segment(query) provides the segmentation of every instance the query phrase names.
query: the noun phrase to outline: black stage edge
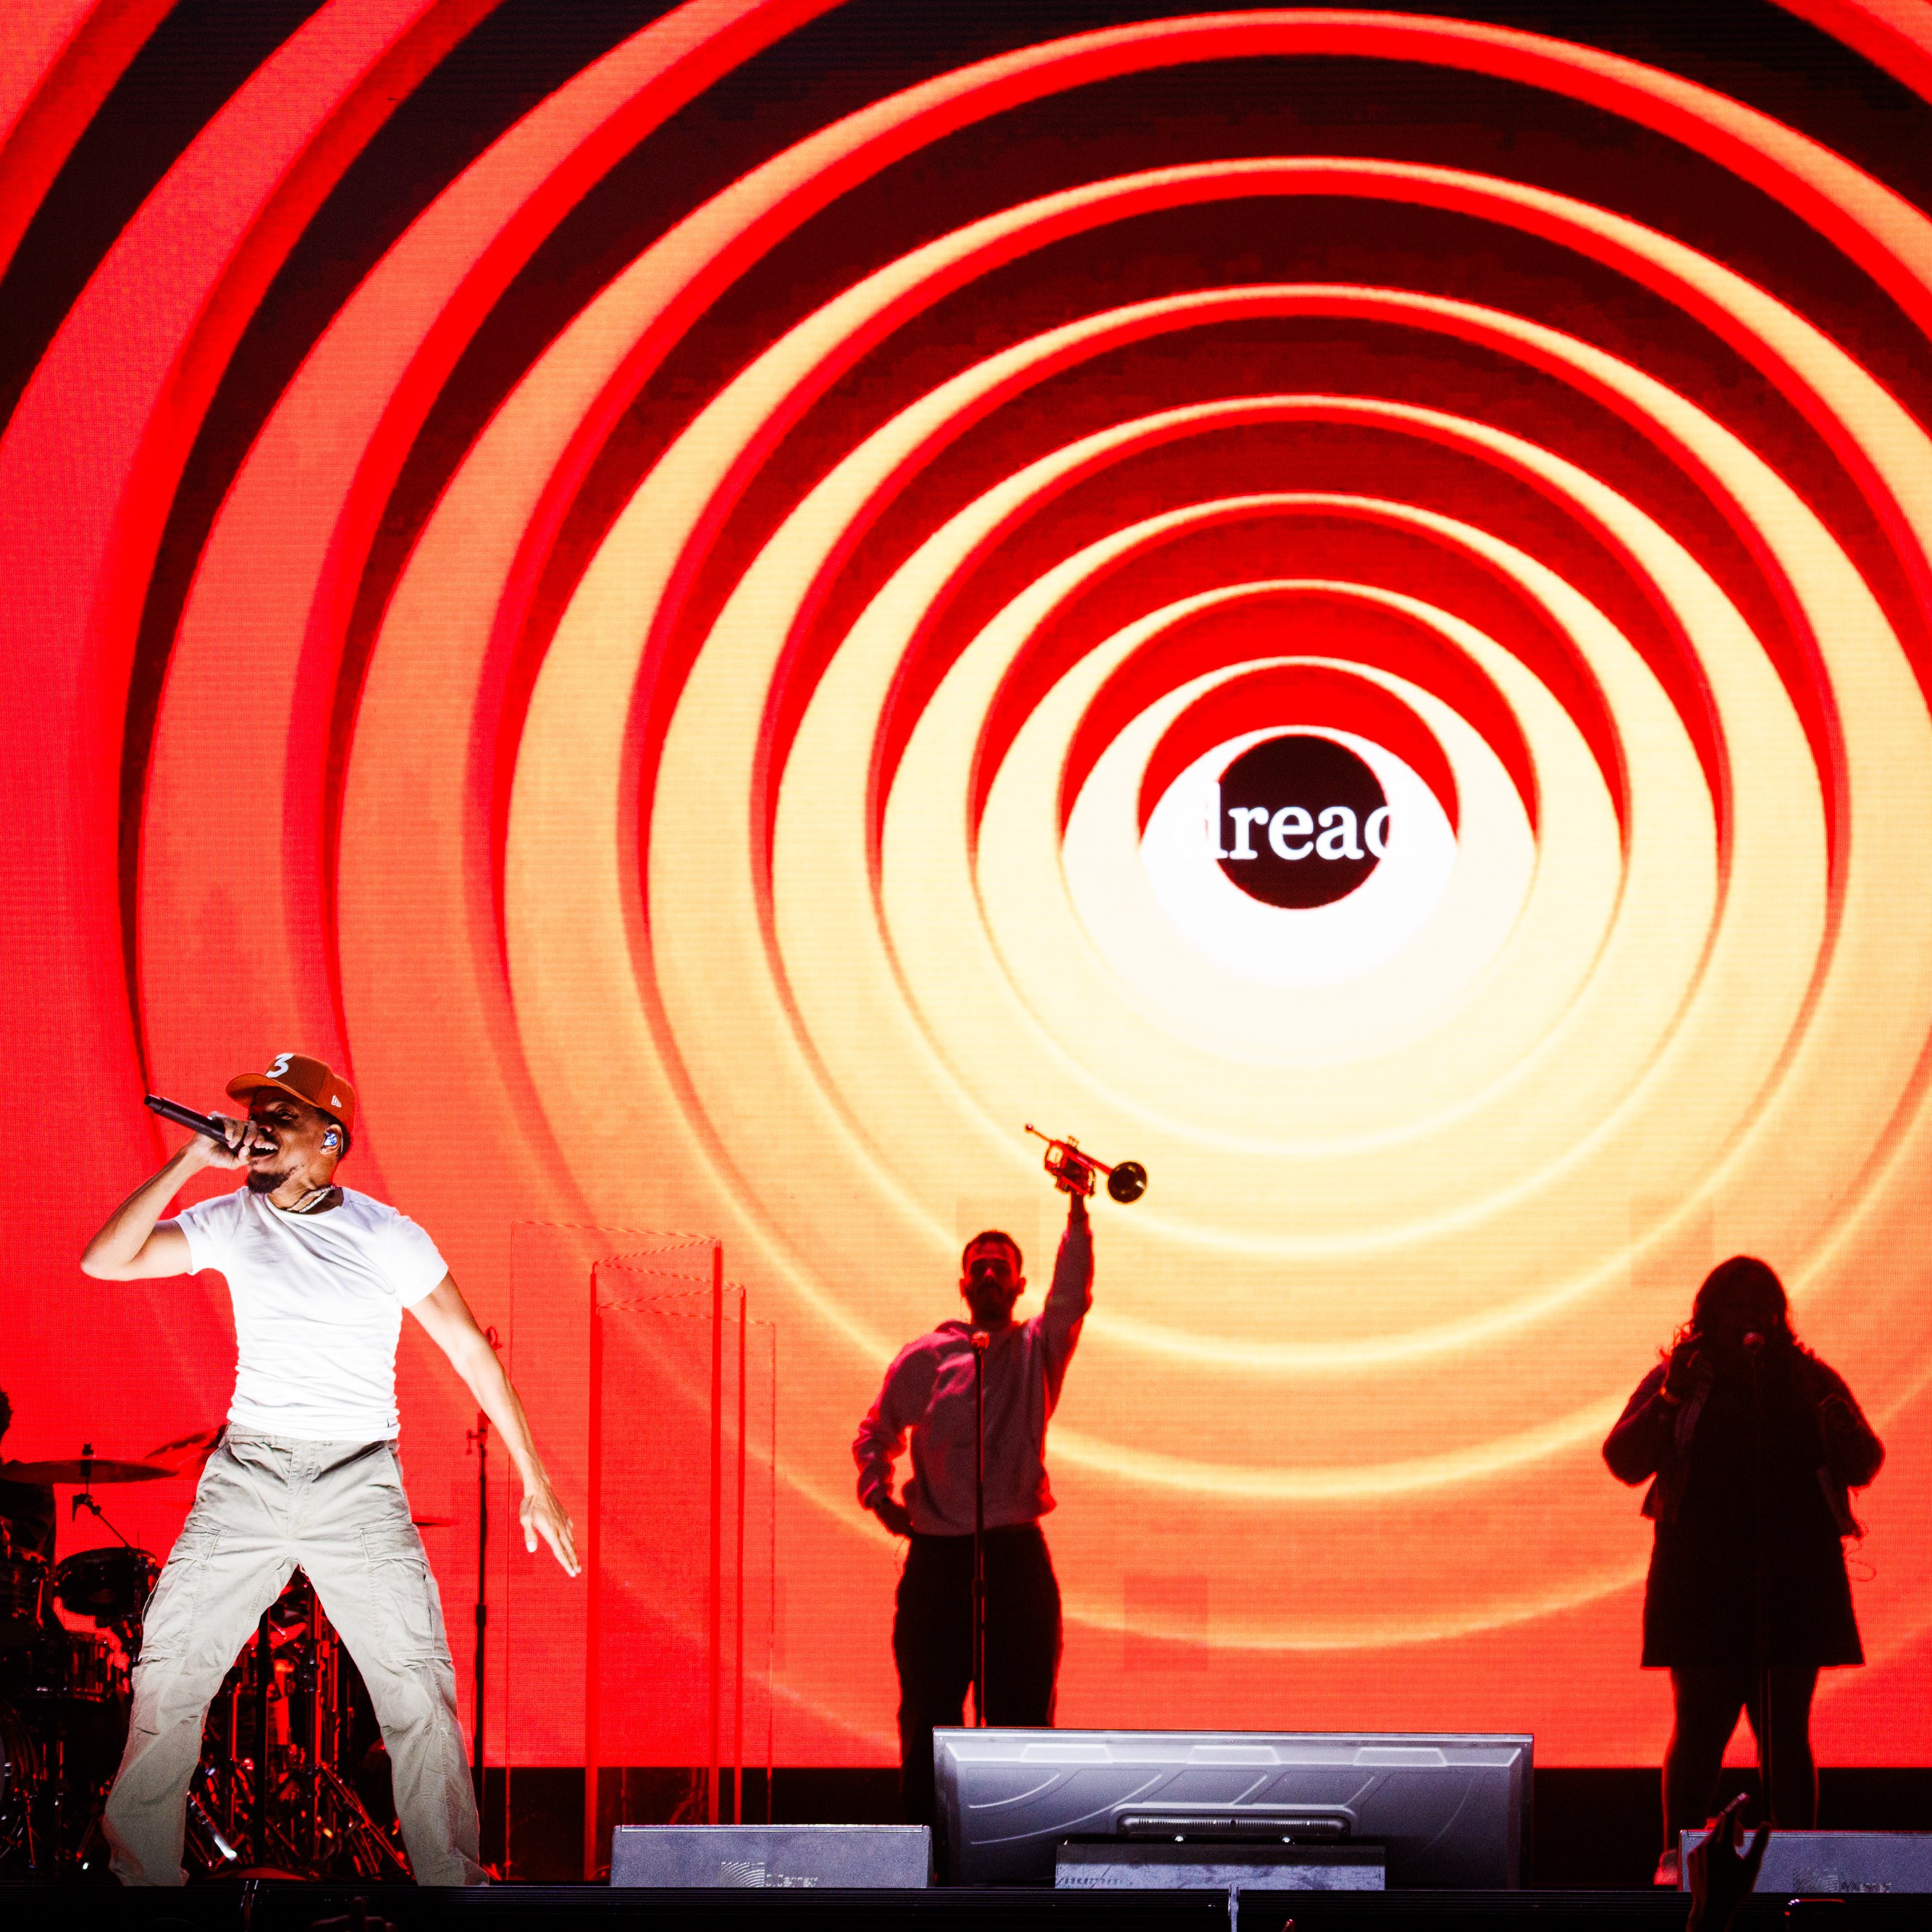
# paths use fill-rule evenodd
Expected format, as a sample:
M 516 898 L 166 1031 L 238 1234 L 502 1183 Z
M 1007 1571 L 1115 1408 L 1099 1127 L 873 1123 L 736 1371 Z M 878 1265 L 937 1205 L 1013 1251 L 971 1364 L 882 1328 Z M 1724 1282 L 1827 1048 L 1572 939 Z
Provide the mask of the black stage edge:
M 116 1932 L 308 1932 L 319 1925 L 347 1932 L 355 1900 L 401 1932 L 568 1932 L 568 1928 L 636 1927 L 654 1932 L 715 1932 L 725 1926 L 764 1932 L 1232 1932 L 1227 1900 L 1220 1892 L 1082 1892 L 963 1888 L 914 1892 L 749 1891 L 656 1892 L 592 1886 L 502 1886 L 468 1890 L 265 1882 L 205 1885 L 171 1892 L 76 1889 L 59 1886 L 0 1885 L 0 1922 L 11 1932 L 76 1932 L 76 1926 Z M 1410 1932 L 1410 1928 L 1508 1926 L 1543 1932 L 1678 1932 L 1688 1916 L 1688 1900 L 1676 1892 L 1536 1891 L 1513 1893 L 1244 1894 L 1238 1932 Z M 1736 1922 L 1741 1928 L 1804 1927 L 1885 1932 L 1927 1922 L 1924 1898 L 1864 1895 L 1840 1900 L 1751 1899 Z
M 515 1772 L 514 1846 L 524 1882 L 451 1892 L 363 1884 L 206 1882 L 170 1892 L 124 1892 L 108 1882 L 0 1882 L 0 1930 L 32 1932 L 303 1932 L 331 1919 L 346 1932 L 354 1899 L 400 1932 L 526 1932 L 584 1923 L 703 1932 L 742 1925 L 760 1932 L 1232 1932 L 1225 1896 L 1216 1892 L 1099 1894 L 968 1888 L 910 1892 L 757 1891 L 654 1892 L 532 1880 L 570 1878 L 581 1855 L 582 1772 L 561 1768 Z M 1238 1932 L 1400 1932 L 1424 1926 L 1534 1925 L 1544 1932 L 1677 1932 L 1688 1914 L 1688 1899 L 1646 1885 L 1660 1846 L 1658 1772 L 1649 1769 L 1540 1769 L 1534 1778 L 1533 1886 L 1516 1893 L 1244 1894 Z M 1932 1830 L 1932 1768 L 1838 1768 L 1821 1772 L 1821 1825 L 1827 1828 Z M 896 1776 L 890 1770 L 781 1768 L 770 1794 L 776 1822 L 890 1822 L 896 1817 Z M 1739 1925 L 1888 1928 L 1932 1922 L 1924 1898 L 1864 1895 L 1834 1900 L 1751 1900 Z M 600 1813 L 647 1816 L 652 1798 L 672 1796 L 690 1774 L 646 1768 L 604 1773 Z M 504 1820 L 502 1773 L 491 1772 L 484 1796 L 485 1857 L 501 1858 Z M 763 1773 L 746 1778 L 747 1819 L 765 1816 Z M 1724 1792 L 1753 1788 L 1751 1772 L 1726 1772 Z
M 1641 1886 L 1654 1870 L 1664 1845 L 1658 1770 L 1540 1768 L 1533 1773 L 1534 1883 L 1545 1887 Z M 1932 1831 L 1932 1769 L 1918 1768 L 1820 1768 L 1819 1827 L 1826 1830 Z M 1742 1791 L 1755 1795 L 1758 1786 L 1754 1770 L 1726 1768 L 1720 1780 L 1718 1804 Z
M 1532 1882 L 1542 1888 L 1645 1888 L 1663 1850 L 1658 1772 L 1654 1768 L 1598 1769 L 1539 1768 L 1534 1773 Z M 583 1773 L 576 1767 L 517 1770 L 512 1874 L 524 1881 L 568 1882 L 581 1877 Z M 1820 1827 L 1828 1829 L 1932 1831 L 1932 1768 L 1826 1768 L 1820 1772 Z M 771 1791 L 773 1822 L 887 1823 L 901 1821 L 894 1769 L 778 1768 Z M 644 1822 L 670 1819 L 669 1800 L 691 1774 L 657 1768 L 606 1769 L 600 1779 L 600 1838 L 608 1858 L 610 1826 L 622 1818 Z M 483 1856 L 494 1868 L 502 1869 L 504 1848 L 502 1774 L 486 1773 Z M 762 1768 L 746 1773 L 745 1818 L 754 1823 L 766 1820 L 765 1779 Z M 1725 1771 L 1719 1802 L 1739 1791 L 1755 1791 L 1755 1774 L 1748 1769 Z

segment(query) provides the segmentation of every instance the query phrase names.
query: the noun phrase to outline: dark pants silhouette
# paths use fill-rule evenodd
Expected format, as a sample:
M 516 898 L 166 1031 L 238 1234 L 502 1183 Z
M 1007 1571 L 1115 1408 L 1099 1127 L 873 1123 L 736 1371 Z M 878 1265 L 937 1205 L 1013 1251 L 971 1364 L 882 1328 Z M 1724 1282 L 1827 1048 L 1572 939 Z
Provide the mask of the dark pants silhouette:
M 1666 1850 L 1678 1847 L 1680 1832 L 1700 1826 L 1714 1811 L 1724 1754 L 1742 1711 L 1757 1736 L 1766 1714 L 1760 1710 L 1756 1673 L 1746 1663 L 1726 1666 L 1679 1666 L 1671 1668 L 1675 1712 L 1673 1729 L 1664 1761 L 1664 1786 Z M 1813 1665 L 1778 1664 L 1770 1670 L 1772 1790 L 1762 1797 L 1764 1815 L 1781 1829 L 1810 1829 L 1816 1826 L 1818 1799 L 1817 1774 L 1809 1735 L 1809 1718 L 1818 1672 Z
M 892 1645 L 900 1681 L 901 1787 L 905 1816 L 911 1823 L 934 1823 L 933 1728 L 961 1724 L 972 1676 L 973 1538 L 914 1534 L 897 1593 Z M 998 1726 L 1050 1726 L 1062 1640 L 1060 1598 L 1048 1548 L 1036 1523 L 991 1530 L 986 1533 L 987 1650 L 987 1720 Z

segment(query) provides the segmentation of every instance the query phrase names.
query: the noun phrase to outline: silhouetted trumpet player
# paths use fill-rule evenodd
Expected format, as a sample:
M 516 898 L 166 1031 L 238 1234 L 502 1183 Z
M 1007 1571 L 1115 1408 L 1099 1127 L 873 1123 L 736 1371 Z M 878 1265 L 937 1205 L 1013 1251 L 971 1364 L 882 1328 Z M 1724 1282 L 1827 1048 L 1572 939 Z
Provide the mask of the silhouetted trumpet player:
M 1050 1291 L 1040 1315 L 1018 1323 L 1012 1311 L 1026 1286 L 1021 1247 L 1009 1233 L 988 1229 L 965 1244 L 959 1286 L 970 1319 L 946 1321 L 898 1354 L 854 1443 L 860 1502 L 910 1545 L 897 1594 L 892 1646 L 900 1682 L 902 1792 L 908 1820 L 931 1823 L 934 1805 L 932 1730 L 962 1723 L 967 1690 L 982 1664 L 979 1721 L 1028 1726 L 1052 1724 L 1062 1636 L 1060 1592 L 1039 1520 L 1055 1506 L 1043 1460 L 1046 1432 L 1092 1298 L 1093 1252 L 1087 1204 L 1096 1172 L 1108 1172 L 1114 1198 L 1130 1202 L 1145 1187 L 1145 1172 L 1132 1162 L 1109 1170 L 1070 1142 L 1052 1142 L 1046 1165 L 1070 1202 Z M 902 1502 L 893 1494 L 894 1463 L 910 1440 L 912 1472 Z M 983 1549 L 983 1591 L 976 1588 L 976 1542 Z M 983 1652 L 975 1640 L 983 1607 Z

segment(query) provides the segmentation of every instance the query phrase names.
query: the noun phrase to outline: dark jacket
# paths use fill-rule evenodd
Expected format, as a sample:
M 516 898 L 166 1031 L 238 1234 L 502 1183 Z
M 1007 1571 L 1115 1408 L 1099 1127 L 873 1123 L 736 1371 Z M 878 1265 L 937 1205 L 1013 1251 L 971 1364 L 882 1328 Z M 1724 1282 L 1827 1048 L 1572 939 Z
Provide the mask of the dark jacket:
M 1623 1482 L 1651 1481 L 1642 1508 L 1656 1526 L 1646 1597 L 1644 1661 L 1647 1664 L 1713 1664 L 1747 1660 L 1768 1643 L 1773 1662 L 1825 1665 L 1862 1660 L 1840 1538 L 1860 1533 L 1849 1494 L 1877 1474 L 1885 1452 L 1842 1378 L 1804 1350 L 1774 1343 L 1754 1372 L 1745 1361 L 1708 1353 L 1680 1401 L 1665 1396 L 1665 1364 L 1645 1376 L 1604 1446 L 1606 1463 Z

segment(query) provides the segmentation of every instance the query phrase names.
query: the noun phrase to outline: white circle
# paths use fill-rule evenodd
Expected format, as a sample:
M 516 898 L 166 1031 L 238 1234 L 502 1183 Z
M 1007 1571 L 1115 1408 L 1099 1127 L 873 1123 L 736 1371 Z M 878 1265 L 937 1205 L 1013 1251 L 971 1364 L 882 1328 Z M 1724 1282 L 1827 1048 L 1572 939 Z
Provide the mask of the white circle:
M 1255 899 L 1235 884 L 1218 862 L 1216 836 L 1220 777 L 1234 759 L 1252 746 L 1286 734 L 1279 725 L 1232 737 L 1197 758 L 1166 789 L 1150 814 L 1140 847 L 1142 865 L 1154 896 L 1188 946 L 1245 979 L 1269 986 L 1304 988 L 1339 984 L 1358 977 L 1402 950 L 1432 916 L 1447 892 L 1456 860 L 1457 838 L 1432 790 L 1406 762 L 1373 741 L 1339 729 L 1295 726 L 1295 734 L 1324 736 L 1352 750 L 1370 767 L 1382 788 L 1389 811 L 1385 855 L 1355 890 L 1330 903 L 1310 908 L 1277 908 Z M 1312 854 L 1303 863 L 1325 863 Z

